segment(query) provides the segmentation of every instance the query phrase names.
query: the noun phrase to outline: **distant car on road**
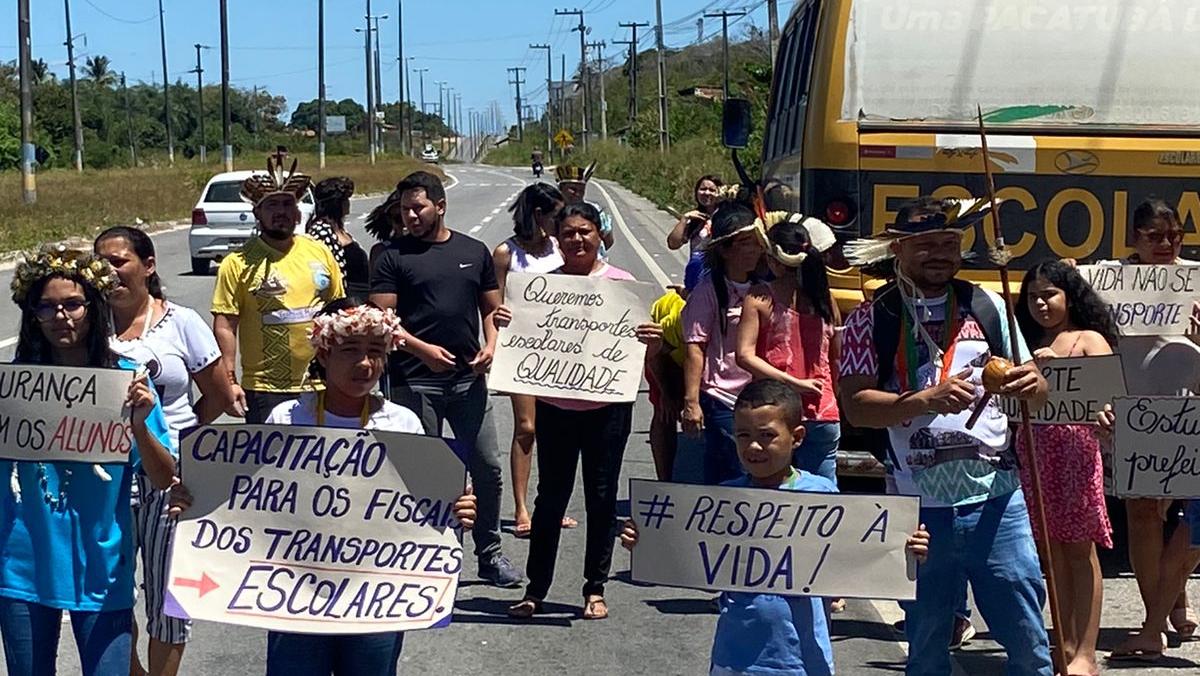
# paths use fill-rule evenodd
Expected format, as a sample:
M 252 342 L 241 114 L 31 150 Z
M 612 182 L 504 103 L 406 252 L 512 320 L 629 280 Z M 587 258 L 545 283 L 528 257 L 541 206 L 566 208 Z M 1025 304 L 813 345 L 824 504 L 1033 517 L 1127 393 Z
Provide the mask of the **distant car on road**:
M 241 185 L 248 176 L 265 173 L 265 171 L 243 171 L 218 173 L 209 180 L 192 212 L 189 246 L 192 273 L 196 275 L 208 275 L 211 262 L 218 262 L 229 253 L 236 251 L 251 237 L 255 229 L 255 220 L 251 206 L 240 198 Z M 315 203 L 310 189 L 304 196 L 299 205 L 301 221 L 297 231 L 302 233 L 314 210 Z
M 421 159 L 426 162 L 437 163 L 440 158 L 439 152 L 430 144 L 426 144 L 421 153 Z

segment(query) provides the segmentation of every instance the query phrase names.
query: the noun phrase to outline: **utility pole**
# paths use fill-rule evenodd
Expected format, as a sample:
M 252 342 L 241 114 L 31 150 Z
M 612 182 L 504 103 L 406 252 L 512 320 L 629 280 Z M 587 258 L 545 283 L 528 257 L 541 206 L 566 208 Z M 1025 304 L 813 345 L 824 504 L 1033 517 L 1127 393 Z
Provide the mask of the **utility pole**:
M 160 31 L 160 43 L 164 85 L 163 89 L 164 97 L 164 115 L 169 165 L 174 166 L 174 152 L 169 91 L 169 80 L 165 42 L 165 19 L 162 0 L 158 0 Z
M 131 166 L 137 168 L 137 158 L 132 114 L 126 82 L 126 77 L 124 72 L 122 71 L 120 80 L 123 97 L 126 116 L 127 130 L 128 139 L 131 158 Z
M 401 140 L 401 150 L 411 154 L 411 134 L 406 134 L 406 128 L 405 123 L 406 119 L 411 120 L 411 113 L 405 114 L 408 103 L 405 86 L 406 80 L 406 62 L 404 58 L 403 35 L 403 0 L 397 0 L 398 22 L 398 55 L 397 59 L 399 84 L 398 90 L 399 108 L 399 132 Z
M 83 172 L 83 139 L 80 106 L 79 106 L 75 63 L 74 58 L 73 38 L 71 26 L 70 4 L 69 0 L 64 0 L 65 14 L 66 42 L 67 51 L 73 115 L 74 139 L 74 162 L 77 172 Z
M 197 43 L 194 46 L 196 50 L 196 67 L 192 72 L 196 73 L 197 77 L 197 87 L 199 132 L 198 153 L 201 164 L 206 164 L 206 140 L 204 116 L 203 95 L 203 88 L 201 52 L 202 49 L 209 49 L 211 47 Z
M 547 74 L 546 78 L 547 98 L 546 119 L 547 139 L 546 143 L 547 153 L 552 153 L 552 139 L 553 133 L 552 129 L 553 125 L 551 117 L 551 107 L 553 103 L 552 88 L 552 47 L 548 44 L 530 44 L 529 47 L 535 49 L 545 50 L 547 58 Z
M 445 127 L 444 106 L 443 100 L 444 96 L 445 81 L 435 81 L 434 84 L 438 85 L 438 92 L 439 98 L 437 106 L 437 117 Z M 439 149 L 444 156 L 445 153 L 445 137 L 440 128 L 438 131 Z
M 637 93 L 639 81 L 638 60 L 638 28 L 643 27 L 649 27 L 649 22 L 636 22 L 619 23 L 619 27 L 628 28 L 632 31 L 630 42 L 630 94 L 631 124 L 636 120 L 638 113 Z
M 426 68 L 413 69 L 419 74 L 420 82 L 420 101 L 421 107 L 420 111 L 423 117 L 425 114 L 426 104 L 423 76 L 425 72 L 429 70 L 427 66 Z M 424 118 L 423 118 L 422 131 L 424 136 L 426 132 L 426 124 Z
M 670 146 L 668 122 L 668 109 L 666 91 L 666 74 L 664 40 L 663 35 L 662 0 L 656 0 L 656 37 L 659 107 L 659 120 L 660 152 L 666 152 Z
M 603 51 L 606 46 L 605 41 L 600 41 L 587 44 L 591 47 L 597 49 L 597 55 L 600 96 L 600 114 L 601 138 L 607 140 L 607 103 L 605 91 L 605 67 Z
M 228 29 L 227 0 L 220 0 L 221 67 L 222 83 L 222 102 L 223 150 L 224 170 L 228 172 L 233 170 L 233 151 L 231 133 L 231 109 L 229 99 L 229 50 Z
M 583 141 L 584 150 L 587 151 L 589 146 L 588 127 L 590 91 L 587 62 L 587 49 L 586 42 L 587 28 L 584 22 L 584 11 L 577 10 L 555 10 L 555 15 L 559 16 L 574 15 L 579 17 L 579 24 L 571 30 L 579 32 L 580 46 L 580 84 L 583 95 L 581 136 Z
M 780 35 L 778 23 L 778 17 L 777 0 L 767 0 L 768 12 L 769 38 L 769 51 L 772 67 L 774 66 L 777 56 Z
M 507 69 L 515 78 L 508 83 L 516 85 L 516 96 L 515 100 L 516 104 L 517 122 L 517 138 L 518 142 L 523 141 L 523 118 L 522 103 L 520 87 L 523 82 L 522 75 L 526 69 L 522 67 L 512 67 Z
M 372 78 L 372 63 L 371 20 L 371 0 L 366 0 L 366 29 L 356 29 L 364 32 L 365 44 L 366 95 L 367 99 L 366 112 L 366 132 L 369 160 L 371 164 L 375 164 L 374 111 L 374 96 Z
M 730 96 L 729 61 L 728 20 L 731 17 L 740 17 L 747 14 L 743 11 L 736 12 L 724 11 L 713 13 L 707 13 L 703 15 L 707 18 L 720 18 L 722 22 L 723 66 L 723 100 L 728 100 Z
M 373 79 L 374 85 L 374 106 L 373 111 L 380 112 L 384 110 L 382 95 L 382 75 L 380 65 L 380 49 L 382 40 L 379 29 L 379 21 L 389 18 L 388 14 L 371 16 L 369 20 L 374 22 L 371 28 L 374 35 L 374 48 L 373 57 L 370 63 L 373 63 L 374 73 Z M 383 152 L 383 124 L 376 116 L 373 139 L 377 153 Z
M 325 113 L 325 103 L 326 93 L 325 86 L 324 5 L 324 0 L 318 0 L 318 133 L 318 146 L 319 168 L 324 169 L 326 165 L 325 160 L 325 128 L 326 124 Z
M 408 107 L 407 126 L 408 146 L 410 154 L 414 153 L 413 140 L 413 123 L 415 116 L 411 94 L 411 73 L 408 69 L 408 62 L 416 58 L 411 56 L 401 65 L 405 70 L 405 91 L 404 95 Z
M 32 80 L 30 30 L 30 11 L 29 0 L 17 0 L 18 22 L 18 36 L 21 121 L 21 153 L 22 199 L 24 204 L 33 204 L 37 202 L 36 177 L 34 166 L 35 156 L 35 148 L 32 142 L 33 123 L 32 116 Z

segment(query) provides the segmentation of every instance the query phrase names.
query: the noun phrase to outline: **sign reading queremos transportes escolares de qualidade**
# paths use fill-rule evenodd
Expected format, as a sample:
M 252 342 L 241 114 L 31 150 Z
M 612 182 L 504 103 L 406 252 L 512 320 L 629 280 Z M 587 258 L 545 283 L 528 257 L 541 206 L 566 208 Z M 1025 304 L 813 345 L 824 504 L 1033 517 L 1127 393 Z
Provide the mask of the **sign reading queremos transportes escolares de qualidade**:
M 0 458 L 36 462 L 68 461 L 119 464 L 128 462 L 133 443 L 128 407 L 124 404 L 135 373 L 129 370 L 5 364 L 0 366 Z
M 1182 335 L 1189 330 L 1194 305 L 1200 298 L 1200 265 L 1093 265 L 1079 267 L 1080 272 L 1107 304 L 1121 335 Z
M 414 630 L 443 625 L 450 620 L 463 561 L 460 526 L 453 516 L 453 506 L 465 488 L 465 465 L 454 441 L 395 432 L 292 426 L 240 425 L 199 427 L 186 431 L 181 443 L 181 478 L 194 496 L 194 504 L 180 518 L 172 550 L 166 609 L 168 615 L 301 633 L 346 634 Z
M 660 291 L 650 284 L 576 275 L 557 274 L 541 275 L 513 272 L 506 279 L 505 304 L 513 311 L 511 325 L 501 328 L 488 385 L 500 392 L 600 402 L 635 402 L 643 370 L 645 347 L 635 336 L 636 326 L 650 321 L 648 308 Z
M 1130 397 L 1117 398 L 1114 402 L 1115 426 L 1114 452 L 1112 456 L 1114 493 L 1119 497 L 1145 497 L 1183 499 L 1200 498 L 1200 397 Z
M 916 568 L 906 555 L 907 538 L 918 526 L 920 499 L 912 496 L 855 495 L 681 484 L 634 479 L 630 481 L 630 509 L 639 531 L 639 540 L 632 553 L 631 572 L 635 581 L 697 589 L 748 592 L 785 595 L 913 600 L 916 592 Z

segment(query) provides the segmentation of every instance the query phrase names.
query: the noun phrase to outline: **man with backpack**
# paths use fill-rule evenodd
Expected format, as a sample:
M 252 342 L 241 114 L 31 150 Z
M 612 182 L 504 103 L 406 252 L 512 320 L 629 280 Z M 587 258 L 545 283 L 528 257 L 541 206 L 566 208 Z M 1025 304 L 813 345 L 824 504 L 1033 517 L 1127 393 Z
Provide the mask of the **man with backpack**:
M 1008 656 L 1007 674 L 1052 676 L 1049 642 L 1041 612 L 1046 593 L 1008 429 L 1009 422 L 993 397 L 983 398 L 980 384 L 983 367 L 993 355 L 1016 362 L 1004 375 L 1002 393 L 1040 407 L 1046 399 L 1047 383 L 1033 363 L 1022 338 L 1018 356 L 1010 355 L 1010 330 L 1000 296 L 956 277 L 962 265 L 963 233 L 987 214 L 982 200 L 940 200 L 924 197 L 904 204 L 893 223 L 874 238 L 848 243 L 847 258 L 857 266 L 892 265 L 896 277 L 850 315 L 845 324 L 839 387 L 845 417 L 855 426 L 888 430 L 883 439 L 899 493 L 922 497 L 921 519 L 931 535 L 929 560 L 918 569 L 917 600 L 906 604 L 905 630 L 909 643 L 908 675 L 950 675 L 948 640 L 952 634 L 959 587 L 946 581 L 969 579 L 981 614 Z M 968 421 L 978 406 L 985 407 L 971 426 Z

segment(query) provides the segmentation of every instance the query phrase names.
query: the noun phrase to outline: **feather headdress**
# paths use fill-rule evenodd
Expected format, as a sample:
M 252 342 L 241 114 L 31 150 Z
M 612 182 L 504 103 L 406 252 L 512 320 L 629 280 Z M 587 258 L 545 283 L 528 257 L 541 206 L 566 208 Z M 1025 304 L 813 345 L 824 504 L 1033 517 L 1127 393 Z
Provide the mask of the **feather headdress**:
M 833 230 L 825 223 L 819 219 L 796 212 L 774 211 L 766 213 L 764 218 L 756 221 L 761 242 L 768 255 L 788 267 L 799 267 L 811 252 L 823 253 L 833 247 L 837 241 Z M 783 223 L 800 224 L 808 234 L 809 241 L 805 250 L 795 253 L 787 253 L 779 246 L 771 242 L 769 235 L 771 229 Z
M 933 202 L 933 211 L 919 210 L 910 218 L 901 218 L 906 214 L 903 208 L 896 223 L 891 224 L 873 237 L 857 239 L 847 243 L 843 249 L 849 264 L 859 267 L 878 263 L 893 257 L 892 243 L 910 237 L 938 232 L 952 232 L 961 233 L 981 221 L 990 212 L 991 204 L 987 198 L 947 198 Z
M 596 165 L 596 161 L 593 161 L 585 167 L 581 167 L 577 165 L 565 164 L 556 165 L 555 171 L 556 179 L 559 184 L 566 183 L 587 183 L 594 172 Z
M 293 158 L 290 168 L 285 173 L 284 164 L 287 158 L 287 151 L 280 145 L 274 155 L 267 156 L 266 174 L 255 174 L 245 179 L 241 187 L 240 196 L 244 201 L 257 205 L 270 195 L 279 194 L 287 194 L 300 201 L 311 185 L 310 176 L 296 172 L 298 160 Z

